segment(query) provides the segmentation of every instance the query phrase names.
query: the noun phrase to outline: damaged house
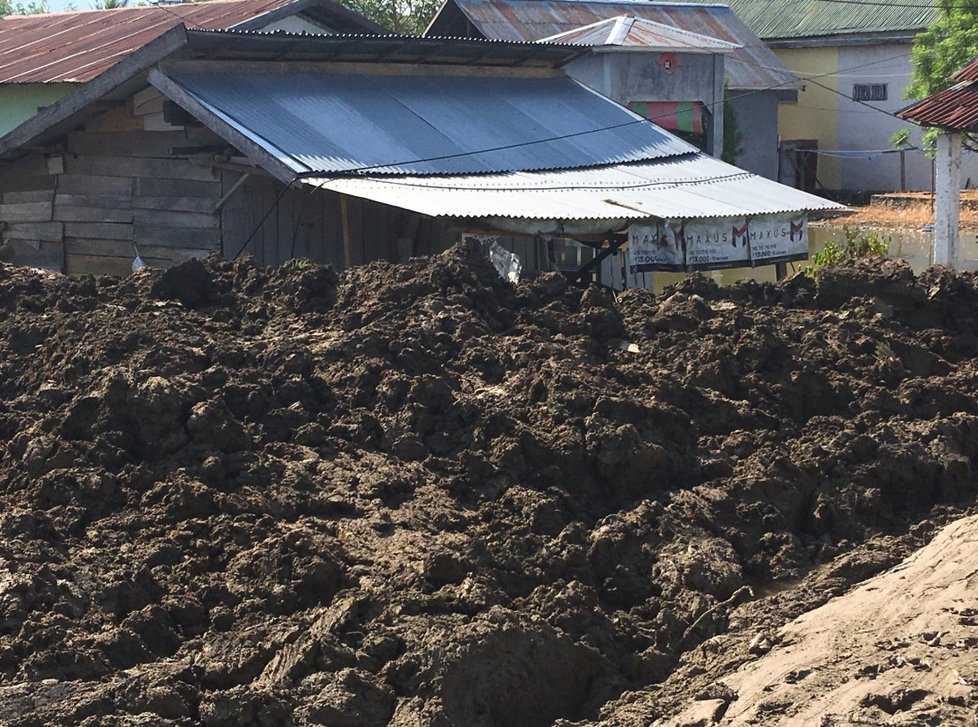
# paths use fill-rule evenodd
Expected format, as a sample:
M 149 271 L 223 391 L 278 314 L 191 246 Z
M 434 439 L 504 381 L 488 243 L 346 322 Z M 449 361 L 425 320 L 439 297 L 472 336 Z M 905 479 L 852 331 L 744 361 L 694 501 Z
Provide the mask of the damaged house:
M 178 25 L 0 138 L 0 236 L 13 244 L 18 262 L 74 273 L 127 273 L 136 252 L 149 264 L 164 266 L 215 252 L 232 258 L 246 252 L 268 265 L 300 256 L 342 268 L 376 259 L 396 260 L 441 250 L 465 234 L 495 235 L 531 269 L 554 269 L 564 247 L 589 250 L 579 275 L 595 273 L 627 245 L 630 263 L 617 273 L 758 265 L 806 256 L 805 213 L 837 205 L 721 162 L 568 77 L 562 68 L 589 50 L 577 46 L 470 39 L 189 30 Z

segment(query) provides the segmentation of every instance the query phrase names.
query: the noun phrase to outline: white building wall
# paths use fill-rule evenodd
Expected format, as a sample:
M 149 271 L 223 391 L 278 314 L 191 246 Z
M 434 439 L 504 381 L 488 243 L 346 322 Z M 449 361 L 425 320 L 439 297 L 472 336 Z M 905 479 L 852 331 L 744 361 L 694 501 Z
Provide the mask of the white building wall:
M 877 152 L 893 148 L 889 137 L 901 129 L 911 128 L 911 142 L 919 146 L 922 132 L 918 127 L 891 116 L 873 110 L 860 103 L 844 98 L 839 98 L 838 147 L 845 151 L 868 150 L 865 155 L 846 155 L 841 160 L 841 175 L 843 190 L 896 191 L 900 188 L 900 155 L 895 153 L 882 154 Z M 911 71 L 909 44 L 882 44 L 839 47 L 839 65 L 838 90 L 847 96 L 852 96 L 854 84 L 886 83 L 888 94 L 886 100 L 865 102 L 892 114 L 911 103 L 904 98 Z M 930 191 L 932 182 L 931 160 L 919 151 L 912 151 L 905 154 L 907 189 L 913 191 Z M 962 159 L 962 185 L 970 180 L 971 186 L 978 186 L 978 154 L 965 152 Z

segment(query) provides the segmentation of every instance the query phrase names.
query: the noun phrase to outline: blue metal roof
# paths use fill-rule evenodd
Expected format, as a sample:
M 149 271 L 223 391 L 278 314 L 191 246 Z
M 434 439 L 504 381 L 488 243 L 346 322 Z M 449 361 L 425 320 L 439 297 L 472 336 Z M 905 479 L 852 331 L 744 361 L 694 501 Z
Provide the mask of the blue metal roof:
M 540 78 L 519 77 L 328 75 L 320 73 L 237 70 L 230 63 L 227 71 L 171 69 L 165 73 L 211 111 L 264 148 L 298 174 L 312 171 L 328 173 L 367 170 L 372 174 L 462 174 L 575 168 L 672 157 L 696 151 L 694 147 L 566 77 Z

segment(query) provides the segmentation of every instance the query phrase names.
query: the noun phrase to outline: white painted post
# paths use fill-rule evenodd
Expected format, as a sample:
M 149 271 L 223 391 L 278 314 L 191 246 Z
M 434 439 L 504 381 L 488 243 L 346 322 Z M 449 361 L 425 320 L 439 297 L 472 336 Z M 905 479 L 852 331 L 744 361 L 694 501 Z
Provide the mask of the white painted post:
M 937 136 L 936 171 L 935 229 L 933 247 L 933 264 L 955 268 L 958 262 L 959 242 L 959 217 L 961 166 L 961 133 L 942 132 Z

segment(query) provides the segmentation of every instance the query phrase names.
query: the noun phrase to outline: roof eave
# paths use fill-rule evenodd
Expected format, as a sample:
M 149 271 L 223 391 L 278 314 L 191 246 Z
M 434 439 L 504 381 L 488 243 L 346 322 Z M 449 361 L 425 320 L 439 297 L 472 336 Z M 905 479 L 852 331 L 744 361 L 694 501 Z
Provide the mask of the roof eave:
M 86 82 L 0 138 L 0 158 L 7 158 L 19 154 L 25 146 L 39 143 L 48 137 L 60 133 L 63 126 L 71 124 L 75 118 L 85 113 L 92 103 L 117 90 L 145 72 L 153 65 L 186 45 L 188 41 L 187 28 L 181 23 L 155 39 L 90 81 Z

